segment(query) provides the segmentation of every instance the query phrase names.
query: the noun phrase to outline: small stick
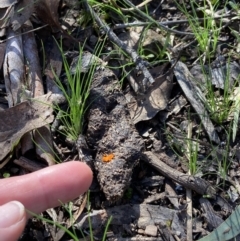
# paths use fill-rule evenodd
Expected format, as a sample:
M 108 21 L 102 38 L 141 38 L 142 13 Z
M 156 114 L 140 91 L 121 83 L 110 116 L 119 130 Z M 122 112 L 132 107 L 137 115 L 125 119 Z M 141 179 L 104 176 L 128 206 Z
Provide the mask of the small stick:
M 134 10 L 140 14 L 144 19 L 147 18 L 150 22 L 154 23 L 159 27 L 169 32 L 172 32 L 176 34 L 182 35 L 186 35 L 186 32 L 179 31 L 177 30 L 171 29 L 160 23 L 156 21 L 151 17 L 146 14 L 140 10 L 133 4 L 128 0 L 123 0 L 128 4 L 133 8 L 134 8 Z M 193 33 L 189 33 L 189 35 L 193 35 L 194 37 L 194 34 Z
M 180 172 L 175 169 L 170 167 L 166 164 L 164 163 L 168 163 L 169 159 L 167 155 L 163 154 L 159 155 L 158 154 L 159 158 L 151 152 L 149 151 L 143 153 L 142 158 L 143 160 L 152 166 L 159 172 L 164 176 L 165 176 L 169 178 L 183 186 L 187 189 L 190 189 L 202 195 L 208 195 L 212 198 L 216 198 L 216 191 L 214 187 L 212 187 L 210 183 L 199 177 L 187 174 Z M 162 161 L 158 158 L 164 159 L 166 160 Z
M 191 241 L 193 240 L 192 229 L 192 190 L 190 189 L 186 189 L 186 193 L 187 209 L 187 241 Z M 191 145 L 189 140 L 187 143 L 187 154 L 186 154 L 189 161 L 190 163 L 191 161 Z M 188 139 L 191 139 L 192 137 L 192 123 L 191 121 L 188 125 Z M 192 175 L 190 167 L 188 173 L 190 174 L 188 175 Z
M 153 0 L 146 0 L 144 1 L 138 5 L 137 4 L 136 8 L 140 8 L 144 6 L 148 3 L 152 1 Z M 120 7 L 121 11 L 130 12 L 128 11 L 132 11 L 135 9 L 133 8 L 121 8 Z M 111 2 L 113 2 L 112 0 Z
M 131 23 L 117 24 L 115 24 L 113 28 L 114 30 L 116 29 L 120 29 L 129 27 L 140 26 L 147 26 L 151 24 L 153 22 L 148 21 L 144 22 L 140 21 L 135 21 Z M 158 20 L 158 24 L 168 26 L 179 24 L 189 23 L 189 20 L 174 20 L 172 21 L 167 21 L 159 22 Z M 216 20 L 220 19 L 222 22 L 226 22 L 227 23 L 231 22 L 231 20 L 229 21 L 224 21 L 223 17 L 224 18 L 234 17 L 237 15 L 235 14 L 228 14 L 224 15 L 218 16 L 211 18 L 211 19 Z M 202 22 L 208 20 L 208 19 L 209 18 L 198 18 L 196 19 L 193 20 L 197 22 Z M 187 32 L 181 32 L 186 34 L 185 35 L 193 34 L 191 33 Z M 210 20 L 210 17 L 209 19 Z
M 155 82 L 155 81 L 147 68 L 147 62 L 142 59 L 137 53 L 137 52 L 122 41 L 118 38 L 116 34 L 112 31 L 108 25 L 103 23 L 103 22 L 100 18 L 93 10 L 86 0 L 84 0 L 85 5 L 87 9 L 91 14 L 94 18 L 97 23 L 103 30 L 108 36 L 111 41 L 117 45 L 127 54 L 131 57 L 136 65 L 136 68 L 143 71 L 144 78 L 142 83 L 143 89 L 145 89 L 148 81 L 151 84 Z
M 39 170 L 45 167 L 46 167 L 46 166 L 39 164 L 38 164 L 35 162 L 29 159 L 22 156 L 18 159 L 15 159 L 13 162 L 18 165 L 27 170 L 31 172 L 34 172 Z

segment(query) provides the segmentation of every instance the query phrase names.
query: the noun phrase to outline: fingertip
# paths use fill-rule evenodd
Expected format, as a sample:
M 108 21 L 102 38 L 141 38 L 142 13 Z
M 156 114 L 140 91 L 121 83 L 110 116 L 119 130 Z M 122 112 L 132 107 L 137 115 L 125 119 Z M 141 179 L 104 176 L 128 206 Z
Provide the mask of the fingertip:
M 84 192 L 84 188 L 86 192 L 87 190 L 90 186 L 92 182 L 93 178 L 93 173 L 90 167 L 85 163 L 78 161 L 71 161 L 70 160 L 69 165 L 72 165 L 71 169 L 74 170 L 75 175 L 77 174 L 79 175 L 78 178 L 74 179 L 79 183 L 79 187 L 80 185 L 81 187 Z
M 78 161 L 72 161 L 68 162 L 72 165 L 75 165 L 77 170 L 78 168 L 81 173 L 82 176 L 84 174 L 88 181 L 90 182 L 89 185 L 89 187 L 91 183 L 93 178 L 93 173 L 90 167 L 85 163 Z
M 32 201 L 30 210 L 38 213 L 46 209 L 52 207 L 60 206 L 59 199 L 62 203 L 70 201 L 76 198 L 88 190 L 92 182 L 93 177 L 93 173 L 88 165 L 82 162 L 76 161 L 71 161 L 54 166 L 52 166 L 43 170 L 36 172 L 34 176 L 36 184 L 39 188 L 38 192 L 34 192 L 34 199 L 42 200 L 41 204 L 35 205 Z M 25 206 L 29 208 L 29 205 Z
M 17 240 L 23 231 L 27 221 L 27 215 L 24 207 L 20 202 L 16 201 L 13 201 L 0 206 L 0 233 L 1 233 L 0 237 L 0 241 L 6 241 L 4 240 L 12 241 Z
M 19 177 L 13 177 L 8 179 L 2 180 L 2 186 L 0 186 L 0 192 L 5 194 L 1 200 L 2 203 L 6 203 L 12 200 L 17 200 L 24 204 L 25 208 L 35 213 L 40 213 L 46 209 L 58 206 L 62 203 L 70 201 L 76 198 L 88 190 L 91 184 L 93 177 L 93 173 L 88 165 L 79 161 L 72 161 L 64 163 L 45 168 L 41 170 Z M 8 192 L 10 188 L 11 192 Z

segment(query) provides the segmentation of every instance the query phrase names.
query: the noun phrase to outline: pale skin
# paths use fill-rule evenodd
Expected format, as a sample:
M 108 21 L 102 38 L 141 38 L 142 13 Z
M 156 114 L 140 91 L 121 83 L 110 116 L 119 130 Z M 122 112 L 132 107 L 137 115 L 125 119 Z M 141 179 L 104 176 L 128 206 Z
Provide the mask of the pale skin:
M 26 209 L 38 214 L 49 208 L 55 207 L 61 205 L 59 200 L 63 203 L 70 201 L 87 191 L 92 181 L 92 171 L 86 164 L 75 161 L 65 163 L 45 168 L 39 171 L 29 174 L 0 180 L 0 241 L 16 241 L 21 234 L 29 217 L 26 211 Z M 14 211 L 14 209 L 21 210 L 15 214 Z M 4 221 L 1 225 L 1 216 Z M 4 220 L 5 215 L 9 216 Z

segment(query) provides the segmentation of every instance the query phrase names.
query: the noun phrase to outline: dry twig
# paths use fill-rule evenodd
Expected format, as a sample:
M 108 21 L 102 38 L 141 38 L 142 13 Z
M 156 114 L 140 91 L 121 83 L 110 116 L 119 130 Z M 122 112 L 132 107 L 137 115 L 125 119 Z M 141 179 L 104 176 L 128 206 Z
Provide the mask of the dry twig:
M 149 152 L 144 152 L 143 156 L 143 160 L 150 164 L 152 166 L 157 170 L 163 175 L 169 178 L 183 186 L 188 189 L 190 189 L 202 195 L 209 195 L 210 197 L 215 198 L 216 194 L 216 190 L 212 187 L 210 183 L 199 177 L 194 176 L 182 173 L 170 167 L 162 161 L 156 156 L 151 152 L 147 151 Z M 161 158 L 169 159 L 166 155 L 162 154 L 161 154 Z M 165 161 L 168 162 L 168 160 Z
M 155 82 L 152 76 L 147 68 L 148 63 L 141 58 L 134 49 L 131 48 L 118 38 L 115 33 L 111 30 L 109 26 L 103 22 L 100 18 L 93 10 L 86 0 L 84 2 L 87 10 L 89 11 L 94 18 L 97 23 L 103 30 L 108 36 L 111 41 L 118 45 L 120 49 L 121 49 L 127 54 L 131 57 L 135 64 L 137 69 L 142 70 L 144 77 L 142 85 L 143 90 L 145 90 L 149 81 L 151 84 Z
M 191 189 L 187 189 L 186 192 L 187 210 L 187 239 L 188 241 L 192 241 L 193 240 L 192 229 L 193 226 L 192 221 L 192 191 Z M 191 148 L 190 143 L 188 140 L 187 151 L 187 156 L 190 163 L 191 160 Z M 191 139 L 192 137 L 192 123 L 191 121 L 188 125 L 188 139 Z M 191 175 L 192 175 L 190 168 L 188 174 Z

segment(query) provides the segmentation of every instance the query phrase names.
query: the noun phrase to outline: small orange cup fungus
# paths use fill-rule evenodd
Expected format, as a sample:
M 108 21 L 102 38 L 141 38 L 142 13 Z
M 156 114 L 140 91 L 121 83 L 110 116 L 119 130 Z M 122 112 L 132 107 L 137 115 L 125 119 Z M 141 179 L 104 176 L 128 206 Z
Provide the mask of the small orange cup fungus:
M 112 161 L 115 156 L 113 153 L 109 153 L 111 154 L 104 154 L 102 158 L 103 163 L 104 162 L 108 162 Z

